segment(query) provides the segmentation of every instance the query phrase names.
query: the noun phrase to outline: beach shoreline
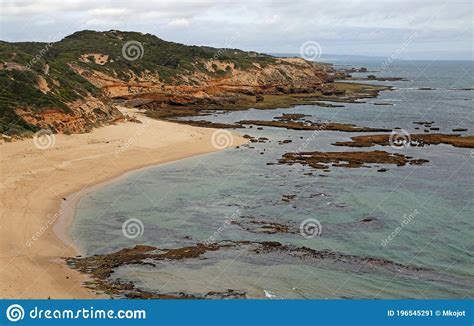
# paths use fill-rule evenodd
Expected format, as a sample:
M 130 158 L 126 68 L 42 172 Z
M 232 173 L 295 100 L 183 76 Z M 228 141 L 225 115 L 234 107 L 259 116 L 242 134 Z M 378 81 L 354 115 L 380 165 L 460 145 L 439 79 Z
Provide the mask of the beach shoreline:
M 69 233 L 75 218 L 79 202 L 84 197 L 103 188 L 118 182 L 136 173 L 139 173 L 156 167 L 175 163 L 190 158 L 194 158 L 205 155 L 212 154 L 212 152 L 206 153 L 198 154 L 156 164 L 143 166 L 138 168 L 125 171 L 121 174 L 111 178 L 75 192 L 73 192 L 66 196 L 66 201 L 61 201 L 59 204 L 59 209 L 63 212 L 59 217 L 53 227 L 53 230 L 56 236 L 64 243 L 73 248 L 76 254 L 83 256 L 85 253 L 81 247 L 70 237 Z
M 51 147 L 41 149 L 30 139 L 0 145 L 1 172 L 0 191 L 2 198 L 2 206 L 0 232 L 1 261 L 0 274 L 0 299 L 15 298 L 96 298 L 100 297 L 81 285 L 88 277 L 70 269 L 61 258 L 81 255 L 80 248 L 69 239 L 68 229 L 72 222 L 77 204 L 82 196 L 138 171 L 155 166 L 244 144 L 248 140 L 224 130 L 220 136 L 232 138 L 222 145 L 215 140 L 217 129 L 195 127 L 161 121 L 139 116 L 142 123 L 127 122 L 94 129 L 90 134 L 54 135 Z

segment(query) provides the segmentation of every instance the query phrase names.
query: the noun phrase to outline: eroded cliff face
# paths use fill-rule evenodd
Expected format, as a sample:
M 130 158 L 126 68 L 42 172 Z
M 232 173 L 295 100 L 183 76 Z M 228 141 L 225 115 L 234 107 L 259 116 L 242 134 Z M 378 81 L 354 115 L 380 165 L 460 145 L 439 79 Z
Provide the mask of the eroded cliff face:
M 0 66 L 0 74 L 8 80 L 0 80 L 6 94 L 2 94 L 0 104 L 0 133 L 21 138 L 25 135 L 27 136 L 40 129 L 48 129 L 55 133 L 82 133 L 91 131 L 93 128 L 124 120 L 125 118 L 108 97 L 103 95 L 101 91 L 91 91 L 92 85 L 81 85 L 81 81 L 74 83 L 70 82 L 76 77 L 69 73 L 65 79 L 61 74 L 65 72 L 54 71 L 50 74 L 50 66 L 44 62 L 39 69 L 34 70 L 26 65 L 5 60 Z M 15 59 L 16 53 L 12 52 L 11 56 Z
M 89 132 L 95 127 L 107 125 L 111 123 L 125 120 L 125 118 L 119 110 L 112 105 L 105 103 L 101 100 L 90 96 L 84 99 L 75 101 L 67 104 L 71 112 L 65 112 L 57 108 L 52 107 L 37 111 L 27 107 L 20 107 L 15 109 L 15 113 L 27 123 L 42 129 L 49 129 L 55 133 L 80 133 Z
M 125 119 L 113 103 L 118 99 L 126 100 L 127 105 L 148 109 L 152 108 L 171 107 L 179 111 L 172 114 L 187 115 L 187 110 L 215 105 L 220 106 L 233 105 L 239 102 L 241 107 L 263 100 L 266 93 L 271 95 L 320 92 L 329 94 L 334 88 L 331 82 L 334 78 L 332 66 L 306 61 L 300 58 L 276 58 L 263 54 L 232 49 L 221 49 L 191 46 L 165 41 L 149 34 L 115 31 L 105 32 L 84 31 L 75 33 L 56 43 L 0 43 L 0 83 L 4 89 L 0 103 L 0 132 L 9 135 L 45 128 L 61 133 L 87 132 L 94 127 Z M 142 46 L 141 56 L 131 60 L 123 52 L 129 42 Z
M 203 104 L 221 101 L 226 98 L 231 101 L 232 97 L 240 95 L 303 93 L 308 93 L 321 90 L 330 86 L 325 83 L 331 80 L 333 71 L 330 66 L 314 63 L 298 58 L 279 58 L 272 64 L 267 64 L 263 67 L 258 63 L 247 69 L 237 69 L 232 62 L 216 60 L 201 61 L 196 63 L 205 67 L 208 71 L 197 70 L 191 73 L 184 73 L 179 75 L 171 82 L 164 82 L 159 73 L 146 71 L 138 76 L 131 71 L 127 72 L 131 79 L 126 80 L 92 69 L 86 69 L 71 64 L 72 69 L 104 92 L 105 95 L 111 98 L 133 99 L 137 100 L 142 99 L 144 103 L 153 102 L 161 104 L 189 105 L 196 104 Z
M 119 78 L 117 74 L 107 74 L 94 68 L 93 62 L 86 67 L 70 65 L 74 71 L 102 90 L 103 94 L 112 99 L 120 99 L 125 100 L 124 105 L 144 109 L 154 117 L 172 120 L 176 117 L 199 115 L 201 110 L 212 109 L 223 109 L 250 108 L 255 102 L 264 101 L 264 96 L 272 95 L 312 93 L 318 92 L 331 95 L 336 91 L 332 82 L 335 73 L 331 66 L 311 62 L 298 58 L 275 58 L 274 62 L 262 64 L 255 62 L 245 69 L 237 68 L 233 62 L 215 59 L 204 61 L 198 61 L 194 64 L 200 68 L 186 71 L 165 82 L 163 77 L 157 72 L 146 71 L 138 75 L 130 70 L 126 72 L 128 78 Z
M 180 74 L 171 82 L 165 83 L 158 73 L 147 71 L 138 76 L 131 70 L 127 72 L 130 76 L 129 80 L 124 80 L 116 76 L 107 74 L 94 69 L 94 65 L 105 65 L 107 61 L 83 61 L 90 56 L 84 55 L 77 59 L 88 64 L 86 68 L 70 63 L 69 68 L 101 90 L 102 96 L 96 97 L 90 95 L 72 102 L 67 102 L 68 112 L 52 106 L 39 111 L 25 106 L 15 108 L 15 113 L 27 123 L 40 128 L 47 128 L 59 133 L 78 133 L 87 132 L 95 127 L 123 120 L 123 115 L 111 103 L 111 99 L 126 99 L 133 103 L 147 107 L 172 105 L 177 106 L 188 106 L 218 104 L 231 104 L 237 101 L 239 95 L 309 93 L 331 87 L 325 83 L 330 79 L 332 70 L 329 66 L 313 63 L 297 58 L 278 58 L 275 63 L 263 67 L 256 63 L 249 69 L 239 69 L 231 62 L 212 60 L 201 62 L 209 72 L 196 71 L 190 74 Z M 44 94 L 55 92 L 59 82 L 39 75 L 36 88 Z M 217 71 L 225 71 L 224 75 L 216 77 Z M 96 57 L 101 58 L 106 56 L 97 54 Z

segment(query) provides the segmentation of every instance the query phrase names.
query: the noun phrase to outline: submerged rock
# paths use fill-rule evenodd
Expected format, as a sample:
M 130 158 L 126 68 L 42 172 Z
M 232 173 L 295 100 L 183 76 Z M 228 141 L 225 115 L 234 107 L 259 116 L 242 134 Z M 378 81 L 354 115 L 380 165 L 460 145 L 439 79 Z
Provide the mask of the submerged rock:
M 295 130 L 326 130 L 348 132 L 384 132 L 391 131 L 391 129 L 382 128 L 362 127 L 356 126 L 351 124 L 343 123 L 320 123 L 297 121 L 288 120 L 284 120 L 280 119 L 279 121 L 253 120 L 243 120 L 238 122 L 239 124 L 246 125 L 268 126 L 273 127 L 290 129 Z
M 448 144 L 455 147 L 468 148 L 474 148 L 474 135 L 462 136 L 459 134 L 448 134 L 434 133 L 429 135 L 423 134 L 412 134 L 406 136 L 406 145 L 417 147 L 422 147 L 428 145 Z M 351 137 L 351 141 L 332 143 L 336 146 L 359 147 L 371 147 L 377 145 L 388 146 L 392 145 L 392 140 L 393 135 L 389 134 L 380 134 L 376 135 L 366 135 Z M 430 132 L 427 128 L 424 132 Z
M 282 164 L 289 164 L 291 165 L 296 163 L 310 166 L 317 169 L 328 169 L 330 166 L 337 167 L 353 168 L 370 167 L 365 163 L 370 164 L 376 163 L 385 164 L 394 164 L 398 166 L 403 166 L 407 164 L 416 165 L 420 165 L 428 162 L 428 160 L 420 159 L 411 159 L 403 154 L 393 153 L 382 151 L 352 152 L 313 152 L 285 153 L 278 162 Z
M 332 268 L 355 268 L 359 271 L 363 270 L 373 272 L 389 272 L 406 276 L 419 277 L 419 272 L 428 272 L 429 270 L 412 265 L 401 264 L 384 258 L 351 255 L 329 250 L 318 250 L 302 246 L 287 245 L 274 241 L 232 241 L 231 240 L 208 244 L 199 243 L 195 245 L 173 249 L 162 249 L 155 247 L 143 245 L 138 245 L 132 248 L 127 248 L 111 253 L 81 258 L 73 257 L 66 258 L 67 264 L 71 267 L 91 276 L 93 281 L 84 284 L 89 288 L 108 294 L 114 298 L 147 299 L 212 299 L 235 298 L 246 298 L 245 291 L 230 289 L 200 293 L 171 292 L 165 293 L 140 289 L 132 282 L 124 283 L 120 280 L 109 278 L 116 268 L 126 265 L 142 265 L 151 268 L 159 268 L 160 262 L 165 261 L 169 263 L 194 259 L 207 259 L 207 252 L 236 250 L 243 251 L 241 256 L 243 260 L 252 256 L 265 256 L 257 260 L 260 264 L 279 261 L 291 264 L 295 263 L 311 265 L 321 267 L 322 262 L 331 263 Z

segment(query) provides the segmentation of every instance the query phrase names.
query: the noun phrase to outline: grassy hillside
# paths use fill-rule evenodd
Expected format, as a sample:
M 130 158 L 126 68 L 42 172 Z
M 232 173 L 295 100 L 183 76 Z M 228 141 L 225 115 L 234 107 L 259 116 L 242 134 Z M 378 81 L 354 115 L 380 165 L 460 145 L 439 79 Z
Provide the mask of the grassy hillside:
M 126 32 L 114 31 L 104 32 L 82 31 L 67 37 L 56 45 L 50 56 L 63 62 L 77 61 L 78 56 L 85 53 L 106 53 L 114 61 L 97 68 L 108 74 L 115 73 L 121 78 L 128 78 L 127 70 L 131 70 L 137 75 L 146 70 L 159 73 L 165 81 L 171 82 L 171 78 L 186 72 L 191 72 L 200 68 L 197 62 L 210 60 L 214 58 L 219 58 L 219 60 L 233 62 L 238 68 L 243 69 L 250 68 L 255 61 L 263 65 L 276 61 L 273 57 L 267 55 L 233 49 L 220 49 L 208 47 L 191 46 L 165 41 L 153 35 L 134 32 Z M 122 49 L 128 41 L 135 41 L 141 43 L 143 50 L 141 60 L 130 61 L 123 57 Z M 208 72 L 202 66 L 202 72 Z M 79 66 L 86 66 L 83 62 Z
M 0 133 L 11 135 L 39 129 L 25 122 L 16 115 L 14 108 L 27 108 L 33 111 L 40 111 L 46 108 L 58 109 L 66 113 L 71 112 L 69 102 L 83 99 L 87 96 L 101 97 L 101 91 L 87 80 L 71 69 L 71 64 L 87 71 L 92 69 L 125 81 L 130 79 L 132 74 L 139 75 L 146 71 L 156 73 L 162 82 L 169 84 L 179 84 L 181 81 L 174 77 L 184 74 L 191 74 L 197 70 L 209 74 L 201 62 L 217 58 L 222 61 L 232 62 L 238 69 L 246 69 L 256 62 L 263 67 L 269 63 L 274 63 L 275 59 L 271 56 L 232 49 L 219 49 L 207 47 L 190 46 L 166 41 L 150 34 L 114 31 L 105 32 L 83 31 L 72 34 L 59 42 L 51 43 L 30 42 L 10 43 L 0 41 Z M 125 58 L 122 51 L 124 46 L 129 40 L 138 42 L 144 47 L 140 60 L 130 61 Z M 98 53 L 108 55 L 107 65 L 93 64 L 88 59 L 80 61 L 81 55 Z M 212 74 L 217 76 L 227 74 L 225 70 L 216 69 Z M 45 81 L 48 89 L 41 90 L 40 83 Z

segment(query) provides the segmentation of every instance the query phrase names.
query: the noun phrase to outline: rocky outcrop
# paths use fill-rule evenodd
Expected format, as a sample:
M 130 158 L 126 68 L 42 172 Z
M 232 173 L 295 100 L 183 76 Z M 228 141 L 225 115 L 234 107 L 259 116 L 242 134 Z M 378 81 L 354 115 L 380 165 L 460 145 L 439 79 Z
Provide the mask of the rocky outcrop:
M 252 103 L 262 105 L 266 95 L 316 93 L 335 94 L 335 88 L 327 84 L 333 71 L 330 65 L 313 63 L 300 58 L 276 58 L 268 55 L 231 49 L 218 49 L 207 47 L 194 47 L 162 40 L 153 35 L 131 32 L 110 31 L 104 32 L 82 31 L 69 36 L 56 43 L 1 43 L 6 48 L 0 54 L 0 84 L 5 87 L 4 96 L 7 100 L 0 103 L 0 133 L 13 134 L 24 131 L 34 131 L 40 128 L 48 128 L 56 132 L 84 132 L 93 127 L 121 119 L 121 113 L 110 104 L 111 99 L 125 100 L 127 106 L 138 107 L 153 111 L 161 111 L 165 106 L 180 109 L 167 115 L 157 114 L 156 117 L 189 115 L 189 108 L 233 105 L 249 107 Z M 136 45 L 140 55 L 135 58 L 126 57 L 123 49 L 131 42 Z M 24 123 L 20 129 L 12 130 L 11 126 L 19 119 Z
M 176 77 L 173 81 L 165 83 L 158 72 L 145 71 L 138 76 L 131 71 L 125 71 L 130 76 L 130 80 L 124 80 L 94 69 L 85 69 L 75 65 L 71 65 L 72 69 L 104 92 L 108 97 L 131 100 L 130 105 L 137 106 L 137 99 L 148 99 L 148 108 L 152 105 L 200 105 L 213 104 L 225 102 L 232 103 L 237 95 L 246 95 L 255 96 L 256 102 L 262 102 L 265 94 L 313 93 L 317 91 L 333 94 L 335 90 L 324 84 L 328 78 L 328 72 L 333 71 L 330 66 L 310 62 L 296 58 L 281 58 L 263 68 L 257 64 L 245 69 L 238 68 L 224 60 L 198 61 L 194 64 L 210 68 L 207 72 L 200 71 L 184 72 Z M 214 76 L 212 65 L 226 66 L 224 75 Z
M 416 266 L 376 257 L 351 255 L 340 252 L 328 250 L 318 250 L 302 246 L 289 245 L 273 241 L 263 241 L 259 242 L 247 241 L 235 241 L 226 240 L 215 243 L 205 244 L 200 243 L 175 249 L 159 248 L 146 245 L 138 245 L 132 248 L 127 248 L 111 253 L 80 258 L 76 257 L 65 258 L 69 266 L 83 273 L 89 274 L 93 281 L 86 283 L 88 287 L 99 292 L 104 292 L 114 298 L 147 299 L 181 299 L 246 298 L 246 294 L 243 290 L 229 289 L 204 293 L 164 292 L 159 292 L 143 290 L 132 282 L 126 283 L 111 276 L 117 268 L 124 266 L 141 265 L 152 270 L 158 270 L 162 267 L 162 263 L 173 264 L 186 263 L 186 261 L 198 258 L 211 260 L 210 253 L 219 251 L 222 256 L 229 252 L 234 257 L 240 257 L 251 256 L 260 257 L 263 264 L 267 261 L 280 261 L 290 264 L 304 264 L 310 266 L 319 266 L 323 262 L 331 264 L 331 269 L 355 268 L 359 271 L 374 273 L 390 273 L 390 275 L 404 275 L 405 277 L 428 278 L 436 276 L 433 271 Z M 257 226 L 261 228 L 260 233 L 298 233 L 298 229 L 287 229 L 285 225 L 277 223 L 264 223 Z
M 430 161 L 423 159 L 413 159 L 402 154 L 385 152 L 386 151 L 348 152 L 320 152 L 317 151 L 313 152 L 285 153 L 278 163 L 291 165 L 296 163 L 309 166 L 316 169 L 328 169 L 330 166 L 335 167 L 356 168 L 365 167 L 371 167 L 367 164 L 393 164 L 399 166 L 405 166 L 406 164 L 415 165 L 421 165 Z
M 309 121 L 299 121 L 285 120 L 281 119 L 278 121 L 252 120 L 245 120 L 239 121 L 239 124 L 244 125 L 249 125 L 266 126 L 273 127 L 290 129 L 295 130 L 306 130 L 321 131 L 328 130 L 332 131 L 351 132 L 383 132 L 390 131 L 390 129 L 381 128 L 363 127 L 356 126 L 352 124 L 327 122 L 325 123 L 317 123 Z
M 64 111 L 54 107 L 44 109 L 40 111 L 22 107 L 15 109 L 16 114 L 29 124 L 44 129 L 50 129 L 55 133 L 78 133 L 89 132 L 93 128 L 125 120 L 125 118 L 118 109 L 113 106 L 93 97 L 89 97 L 82 100 L 78 100 L 68 104 L 70 111 Z
M 405 137 L 403 144 L 399 144 L 399 146 L 405 146 L 422 147 L 431 145 L 448 144 L 455 147 L 466 148 L 474 148 L 474 136 L 462 136 L 459 134 L 408 134 L 403 136 Z M 335 146 L 360 147 L 371 147 L 376 145 L 387 146 L 394 145 L 394 140 L 398 137 L 397 132 L 392 134 L 367 135 L 351 137 L 351 141 L 334 143 Z

